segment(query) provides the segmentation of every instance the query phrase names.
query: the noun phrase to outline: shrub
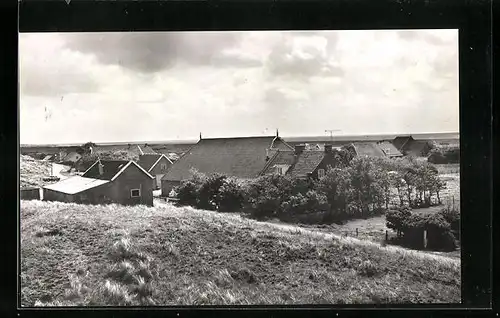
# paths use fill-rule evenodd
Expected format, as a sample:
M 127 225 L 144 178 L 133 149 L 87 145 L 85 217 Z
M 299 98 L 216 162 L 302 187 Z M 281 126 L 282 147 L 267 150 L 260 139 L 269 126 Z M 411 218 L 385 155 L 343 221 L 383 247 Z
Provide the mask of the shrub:
M 182 181 L 180 185 L 173 190 L 177 193 L 178 203 L 180 205 L 185 205 L 196 206 L 197 204 L 197 199 L 198 193 L 197 195 L 199 185 L 198 185 L 192 180 L 185 180 L 187 181 Z
M 410 209 L 406 208 L 407 209 L 393 210 L 388 211 L 386 215 L 387 227 L 391 228 L 397 231 L 401 242 L 405 245 L 415 248 L 423 248 L 424 243 L 423 238 L 424 229 L 427 231 L 427 248 L 433 250 L 452 250 L 456 248 L 456 238 L 454 234 L 450 223 L 442 213 L 429 213 L 425 214 L 417 213 L 411 213 Z
M 218 190 L 216 198 L 216 202 L 218 206 L 218 210 L 222 212 L 233 212 L 239 211 L 242 207 L 245 201 L 244 190 L 242 186 L 235 179 L 227 178 L 223 180 L 222 184 Z
M 460 240 L 460 212 L 457 210 L 450 207 L 444 207 L 439 213 L 450 225 L 450 229 L 452 233 L 457 240 Z
M 225 181 L 226 177 L 218 174 L 214 174 L 214 175 L 207 177 L 201 185 L 198 192 L 197 201 L 196 207 L 209 210 L 218 210 L 217 198 L 219 190 Z
M 301 193 L 292 196 L 286 201 L 282 202 L 281 207 L 282 214 L 285 218 L 289 218 L 298 215 L 306 214 L 329 209 L 328 206 L 326 196 L 317 192 L 313 190 L 310 190 L 304 195 Z
M 245 210 L 255 217 L 261 218 L 264 217 L 273 217 L 281 214 L 281 203 L 288 199 L 291 196 L 293 188 L 293 181 L 288 177 L 280 175 L 266 175 L 261 177 L 260 177 L 249 184 L 246 191 L 247 197 Z
M 199 192 L 202 186 L 207 178 L 204 174 L 200 173 L 194 169 L 190 170 L 191 175 L 190 179 L 182 181 L 180 185 L 174 188 L 174 191 L 177 195 L 179 205 L 187 205 L 197 207 L 198 201 Z
M 386 226 L 391 229 L 396 230 L 399 238 L 401 236 L 407 222 L 408 218 L 412 215 L 411 212 L 411 208 L 407 207 L 401 207 L 400 209 L 396 210 L 390 210 L 386 212 Z

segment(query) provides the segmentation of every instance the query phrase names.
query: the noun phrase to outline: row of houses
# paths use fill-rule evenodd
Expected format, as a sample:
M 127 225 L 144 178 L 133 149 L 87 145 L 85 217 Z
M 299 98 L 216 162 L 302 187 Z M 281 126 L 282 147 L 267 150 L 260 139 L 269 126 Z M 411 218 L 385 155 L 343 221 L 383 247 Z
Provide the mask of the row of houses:
M 277 173 L 302 178 L 321 178 L 329 166 L 335 166 L 335 150 L 340 149 L 329 144 L 320 144 L 312 145 L 300 144 L 292 146 L 282 139 L 278 134 L 274 136 L 226 138 L 202 138 L 174 162 L 166 155 L 138 145 L 130 146 L 126 150 L 134 152 L 140 158 L 137 162 L 130 160 L 97 160 L 80 176 L 74 176 L 57 183 L 43 187 L 43 200 L 96 204 L 112 202 L 129 205 L 140 204 L 153 205 L 153 190 L 160 188 L 162 196 L 168 197 L 173 189 L 190 176 L 192 169 L 208 174 L 217 173 L 244 179 L 252 179 L 267 174 Z M 413 137 L 409 136 L 397 138 L 393 141 L 351 143 L 343 146 L 356 156 L 400 157 L 415 149 Z M 123 151 L 123 146 L 93 147 L 90 152 L 98 154 L 104 152 Z

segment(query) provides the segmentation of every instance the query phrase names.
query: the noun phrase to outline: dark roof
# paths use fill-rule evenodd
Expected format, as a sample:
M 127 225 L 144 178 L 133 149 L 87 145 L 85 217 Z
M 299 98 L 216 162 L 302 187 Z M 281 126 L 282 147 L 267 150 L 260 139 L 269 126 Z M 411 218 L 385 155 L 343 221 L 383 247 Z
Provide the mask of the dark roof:
M 277 165 L 293 165 L 295 162 L 296 158 L 294 154 L 294 151 L 290 150 L 280 150 L 276 152 L 274 156 L 272 156 L 264 170 L 263 169 L 262 174 L 273 173 L 274 171 L 274 167 Z
M 378 145 L 385 154 L 386 156 L 391 157 L 400 157 L 404 155 L 391 143 L 386 141 L 383 142 L 380 142 Z
M 274 139 L 277 138 L 274 144 L 274 148 L 287 149 L 293 149 L 289 145 L 283 142 L 282 139 L 274 136 L 268 136 L 264 137 L 248 137 L 230 138 L 202 139 L 172 165 L 172 166 L 162 179 L 166 180 L 179 181 L 190 177 L 190 169 L 194 168 L 200 172 L 208 174 L 217 173 L 242 178 L 253 178 L 258 176 L 266 166 L 266 149 L 269 149 Z
M 405 145 L 412 141 L 413 139 L 413 137 L 409 136 L 399 136 L 395 138 L 394 138 L 392 142 L 396 149 L 401 151 Z
M 414 140 L 406 146 L 404 147 L 406 148 L 405 150 L 408 155 L 418 156 L 417 157 L 424 155 L 422 153 L 425 149 L 427 145 L 427 141 L 423 140 Z
M 312 173 L 316 169 L 323 159 L 325 155 L 324 151 L 309 150 L 311 151 L 304 151 L 298 155 L 296 163 L 289 169 L 289 174 L 294 177 L 302 177 L 307 176 L 308 173 Z
M 383 151 L 378 147 L 377 143 L 353 143 L 357 155 L 360 156 L 380 157 L 384 157 L 385 155 Z
M 125 160 L 99 160 L 103 166 L 103 174 L 101 175 L 99 174 L 99 170 L 97 169 L 97 165 L 94 166 L 81 176 L 88 178 L 91 178 L 105 180 L 110 180 L 129 162 Z
M 141 155 L 139 158 L 138 164 L 144 169 L 148 172 L 159 159 L 161 156 L 162 158 L 162 154 L 144 154 L 146 155 Z
M 143 154 L 155 154 L 156 152 L 153 148 L 148 145 L 142 145 L 144 146 L 139 145 L 139 148 L 142 150 Z

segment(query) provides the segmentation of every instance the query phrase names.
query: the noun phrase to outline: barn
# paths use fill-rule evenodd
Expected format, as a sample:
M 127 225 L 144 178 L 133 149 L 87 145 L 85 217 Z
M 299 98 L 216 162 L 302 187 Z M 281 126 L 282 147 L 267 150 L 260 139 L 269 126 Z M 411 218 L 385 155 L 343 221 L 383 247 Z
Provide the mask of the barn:
M 54 201 L 71 202 L 85 204 L 97 204 L 116 203 L 126 205 L 153 205 L 153 195 L 154 177 L 136 163 L 132 161 L 118 160 L 98 160 L 81 176 L 75 176 L 54 184 L 48 185 L 43 188 L 43 201 Z
M 244 179 L 250 179 L 258 177 L 266 167 L 270 159 L 275 155 L 278 150 L 293 150 L 293 148 L 281 139 L 277 132 L 276 136 L 245 137 L 225 138 L 205 138 L 201 139 L 194 145 L 182 156 L 177 160 L 163 177 L 161 182 L 162 192 L 162 196 L 169 196 L 171 190 L 175 187 L 179 185 L 181 181 L 189 178 L 191 169 L 195 169 L 202 173 L 208 174 L 219 173 L 228 176 L 236 177 Z
M 173 163 L 166 155 L 162 154 L 144 154 L 139 156 L 139 160 L 138 164 L 145 170 L 153 176 L 155 177 L 155 188 L 161 188 L 161 179 L 172 165 Z

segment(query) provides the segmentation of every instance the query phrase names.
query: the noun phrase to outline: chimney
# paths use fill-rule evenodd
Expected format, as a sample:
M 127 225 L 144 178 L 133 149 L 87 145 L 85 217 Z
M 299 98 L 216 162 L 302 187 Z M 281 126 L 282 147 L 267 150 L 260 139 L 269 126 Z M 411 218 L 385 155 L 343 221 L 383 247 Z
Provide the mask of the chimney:
M 99 175 L 102 175 L 103 173 L 103 166 L 99 160 L 98 166 L 99 170 Z
M 300 154 L 304 151 L 305 147 L 306 146 L 302 144 L 300 145 L 296 145 L 295 148 L 295 155 L 299 155 Z
M 326 144 L 325 143 L 324 148 L 325 153 L 331 153 L 332 151 L 332 145 L 330 144 Z

